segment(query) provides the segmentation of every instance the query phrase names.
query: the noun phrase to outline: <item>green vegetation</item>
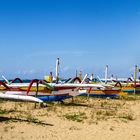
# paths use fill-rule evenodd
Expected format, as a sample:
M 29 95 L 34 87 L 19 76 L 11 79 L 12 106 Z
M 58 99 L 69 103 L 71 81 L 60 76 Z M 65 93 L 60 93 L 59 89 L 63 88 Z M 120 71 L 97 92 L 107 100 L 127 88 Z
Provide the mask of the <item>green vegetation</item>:
M 134 116 L 133 115 L 129 113 L 128 114 L 124 113 L 126 114 L 121 114 L 117 117 L 122 119 L 131 120 L 129 121 L 135 120 Z
M 85 113 L 83 112 L 74 113 L 76 112 L 72 113 L 68 113 L 64 115 L 65 118 L 69 120 L 80 122 L 83 122 L 86 118 L 87 120 L 87 117 Z
M 0 107 L 0 114 L 8 114 L 12 112 L 14 112 L 14 110 L 10 110 L 2 109 Z
M 130 101 L 140 100 L 140 94 L 136 93 L 138 94 L 132 94 L 134 93 L 128 95 L 120 98 L 123 100 Z
M 53 111 L 51 112 L 56 112 L 57 107 L 54 105 L 52 106 L 48 106 L 47 109 L 48 112 Z

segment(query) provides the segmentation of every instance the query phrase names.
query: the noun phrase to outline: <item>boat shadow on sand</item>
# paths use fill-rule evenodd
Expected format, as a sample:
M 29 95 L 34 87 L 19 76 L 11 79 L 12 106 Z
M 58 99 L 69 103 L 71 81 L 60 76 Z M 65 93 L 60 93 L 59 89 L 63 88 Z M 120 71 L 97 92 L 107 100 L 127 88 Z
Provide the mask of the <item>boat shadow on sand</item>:
M 62 104 L 61 102 L 61 106 L 73 106 L 77 107 L 75 106 L 80 107 L 88 107 L 88 104 L 82 103 L 77 103 L 73 102 L 67 103 L 63 102 Z
M 11 117 L 13 118 L 9 117 L 1 117 L 0 115 L 0 122 L 24 122 L 31 123 L 39 125 L 48 126 L 53 126 L 55 125 L 44 122 L 36 120 L 31 120 L 25 119 L 15 118 Z

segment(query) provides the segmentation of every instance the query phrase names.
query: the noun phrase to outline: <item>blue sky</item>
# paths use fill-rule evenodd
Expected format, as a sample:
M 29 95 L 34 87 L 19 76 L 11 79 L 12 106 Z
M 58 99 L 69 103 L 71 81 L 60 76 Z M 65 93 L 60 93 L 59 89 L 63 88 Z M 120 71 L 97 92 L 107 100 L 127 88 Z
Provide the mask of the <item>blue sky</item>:
M 59 57 L 61 61 L 60 70 L 60 75 L 67 77 L 75 75 L 75 69 L 83 71 L 83 73 L 88 73 L 103 76 L 104 74 L 105 65 L 108 64 L 110 75 L 113 74 L 119 76 L 130 76 L 135 64 L 140 65 L 140 0 L 43 0 L 17 0 L 19 1 L 11 0 L 0 0 L 0 60 L 1 58 L 0 67 L 0 75 L 3 74 L 9 78 L 19 77 L 26 78 L 42 78 L 45 74 L 49 73 L 50 69 L 54 70 L 56 58 Z

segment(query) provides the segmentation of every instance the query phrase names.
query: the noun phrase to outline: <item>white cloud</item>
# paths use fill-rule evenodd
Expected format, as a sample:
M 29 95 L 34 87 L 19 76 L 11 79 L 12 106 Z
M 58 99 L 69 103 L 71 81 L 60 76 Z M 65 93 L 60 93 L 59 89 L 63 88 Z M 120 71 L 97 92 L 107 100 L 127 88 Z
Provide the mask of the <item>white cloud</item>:
M 63 71 L 66 72 L 70 70 L 70 68 L 71 67 L 67 66 L 63 68 Z
M 19 75 L 23 75 L 34 74 L 38 72 L 32 69 L 30 70 L 20 70 L 16 72 L 15 73 L 15 74 Z
M 92 54 L 96 52 L 81 51 L 79 50 L 80 51 L 75 50 L 77 51 L 73 50 L 75 51 L 71 50 L 73 51 L 66 50 L 54 51 L 48 51 L 44 50 L 46 51 L 34 52 L 26 55 L 25 57 L 28 58 L 34 57 L 39 58 L 42 56 L 42 57 L 46 56 L 44 57 L 51 57 L 49 56 L 54 57 L 58 57 L 63 55 L 67 55 L 68 57 L 68 55 L 81 56 L 89 54 Z

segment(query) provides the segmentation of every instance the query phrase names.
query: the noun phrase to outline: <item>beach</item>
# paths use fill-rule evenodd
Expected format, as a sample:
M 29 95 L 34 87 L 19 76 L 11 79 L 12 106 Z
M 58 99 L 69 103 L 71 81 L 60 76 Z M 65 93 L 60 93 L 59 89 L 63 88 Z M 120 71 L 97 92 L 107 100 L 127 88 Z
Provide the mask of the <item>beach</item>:
M 106 139 L 111 140 L 121 139 L 126 140 L 139 140 L 140 136 L 140 100 L 139 96 L 135 97 L 129 97 L 129 96 L 124 99 L 103 99 L 97 98 L 77 97 L 73 100 L 69 99 L 64 102 L 63 104 L 58 102 L 50 103 L 46 103 L 43 108 L 38 105 L 37 104 L 35 109 L 35 103 L 6 101 L 0 100 L 0 140 L 21 140 L 28 139 L 32 140 L 36 139 L 41 140 L 45 139 L 54 140 L 78 140 L 76 139 L 85 140 L 102 140 Z

